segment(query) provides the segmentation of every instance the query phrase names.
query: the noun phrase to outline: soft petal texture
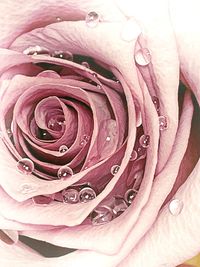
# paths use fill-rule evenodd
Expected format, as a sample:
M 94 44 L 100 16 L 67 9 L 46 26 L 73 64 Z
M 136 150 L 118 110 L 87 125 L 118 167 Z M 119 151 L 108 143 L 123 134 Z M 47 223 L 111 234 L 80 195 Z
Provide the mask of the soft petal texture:
M 14 41 L 15 37 L 35 27 L 27 22 L 31 15 L 31 21 L 37 21 L 37 28 L 47 24 L 52 20 L 46 14 L 52 14 L 51 1 L 37 2 L 29 1 L 29 4 L 23 4 L 24 9 L 15 7 L 19 12 L 12 9 L 9 13 L 12 19 L 16 18 L 18 28 L 9 40 L 6 35 L 14 30 L 6 21 L 2 36 L 2 46 L 6 47 L 12 43 L 11 48 L 17 51 L 22 51 L 33 42 L 40 45 L 46 45 L 52 48 L 68 49 L 74 52 L 89 55 L 108 63 L 120 79 L 126 93 L 131 119 L 129 123 L 130 130 L 129 134 L 135 136 L 134 127 L 136 116 L 129 90 L 140 99 L 140 103 L 145 106 L 141 113 L 149 122 L 145 128 L 152 134 L 152 145 L 147 158 L 145 178 L 140 191 L 134 205 L 130 207 L 128 212 L 109 225 L 94 229 L 78 229 L 80 233 L 67 228 L 64 231 L 65 240 L 63 242 L 63 229 L 48 230 L 35 233 L 36 238 L 46 240 L 59 245 L 73 246 L 89 251 L 78 251 L 60 258 L 48 260 L 26 251 L 19 243 L 9 248 L 1 243 L 2 262 L 5 266 L 9 266 L 11 256 L 17 260 L 19 265 L 50 266 L 95 266 L 117 266 L 131 266 L 144 267 L 146 263 L 146 255 L 148 255 L 148 266 L 160 267 L 164 264 L 169 267 L 179 263 L 195 254 L 199 249 L 198 231 L 199 187 L 198 177 L 199 169 L 198 164 L 187 180 L 175 195 L 184 201 L 184 209 L 178 217 L 172 217 L 168 210 L 168 204 L 164 207 L 157 218 L 160 207 L 172 188 L 179 170 L 179 166 L 187 146 L 192 115 L 192 106 L 189 94 L 187 94 L 180 124 L 178 126 L 177 94 L 179 65 L 175 42 L 167 7 L 167 2 L 151 1 L 151 7 L 146 1 L 137 2 L 131 1 L 123 1 L 123 6 L 118 0 L 117 2 L 122 14 L 111 1 L 93 1 L 91 5 L 88 1 L 80 1 L 80 5 L 76 5 L 74 1 L 59 2 L 59 16 L 62 9 L 69 20 L 83 18 L 89 7 L 101 11 L 110 19 L 115 20 L 108 13 L 111 7 L 112 13 L 116 15 L 118 22 L 102 24 L 90 31 L 85 25 L 85 21 L 75 22 L 64 22 L 47 26 L 43 29 L 36 29 L 29 33 L 20 36 Z M 1 182 L 3 189 L 0 193 L 5 202 L 1 204 L 1 211 L 4 219 L 10 221 L 16 220 L 20 222 L 16 227 L 21 227 L 25 222 L 27 228 L 32 223 L 43 225 L 49 223 L 55 225 L 68 221 L 69 226 L 81 222 L 85 216 L 77 209 L 75 214 L 72 207 L 67 208 L 67 212 L 63 214 L 63 207 L 58 205 L 47 208 L 47 218 L 40 207 L 32 207 L 29 201 L 21 202 L 31 196 L 22 196 L 16 186 L 20 180 L 26 183 L 26 177 L 17 173 L 14 168 L 15 163 L 6 152 L 0 156 L 3 163 Z M 135 37 L 132 42 L 128 43 L 121 40 L 120 36 L 123 25 L 124 15 L 134 17 L 139 25 L 145 32 L 144 36 L 147 40 L 148 47 L 152 54 L 154 70 L 161 100 L 161 109 L 169 118 L 169 130 L 161 136 L 160 145 L 166 148 L 164 152 L 160 151 L 156 177 L 154 183 L 153 181 L 156 164 L 156 153 L 158 145 L 158 127 L 154 109 L 147 91 L 147 87 L 138 73 L 132 58 L 133 49 L 137 44 L 139 31 L 135 32 Z M 192 61 L 198 55 L 199 44 L 195 47 L 197 51 L 190 50 L 181 37 L 178 29 L 178 45 L 183 75 L 194 92 L 198 95 L 197 87 L 199 83 L 198 70 L 198 62 L 188 64 L 188 58 Z M 39 192 L 51 193 L 67 185 L 67 181 L 51 181 L 47 186 L 47 181 L 39 181 L 37 185 Z M 115 180 L 97 200 L 83 211 L 89 214 L 90 210 L 112 189 L 117 181 L 117 176 Z M 123 162 L 124 166 L 130 155 L 134 140 L 129 140 L 128 146 Z M 5 182 L 5 178 L 8 171 L 13 177 L 12 182 Z M 32 236 L 33 232 L 28 229 L 23 229 L 22 233 Z M 45 8 L 48 4 L 50 12 L 38 12 L 41 8 Z M 43 56 L 34 58 L 35 62 L 42 61 Z M 143 76 L 148 82 L 149 74 L 144 72 Z M 101 40 L 104 33 L 106 40 L 105 45 Z M 32 175 L 30 179 L 35 185 L 36 180 Z M 185 240 L 184 249 L 181 245 L 183 238 Z M 79 244 L 81 240 L 86 240 L 85 244 Z M 55 218 L 50 218 L 52 213 L 56 214 Z M 158 246 L 157 236 L 162 245 Z M 110 255 L 101 254 L 95 251 L 103 252 Z M 109 241 L 115 236 L 115 242 Z M 175 240 L 177 235 L 183 237 Z M 5 2 L 1 6 L 6 9 Z M 75 12 L 78 17 L 72 17 Z M 120 228 L 120 234 L 115 230 Z M 146 10 L 151 12 L 144 12 L 144 5 Z M 191 35 L 187 38 L 191 42 Z M 178 248 L 174 254 L 174 247 Z M 60 217 L 59 223 L 55 220 Z M 11 4 L 7 1 L 9 9 Z M 66 10 L 71 10 L 69 15 Z M 188 52 L 187 60 L 184 59 Z M 40 25 L 40 19 L 44 23 Z M 104 246 L 109 243 L 110 247 Z M 126 255 L 131 252 L 127 259 Z M 155 10 L 152 5 L 157 6 Z M 192 217 L 191 222 L 187 220 Z M 148 229 L 147 234 L 142 238 Z M 6 163 L 8 158 L 10 163 Z

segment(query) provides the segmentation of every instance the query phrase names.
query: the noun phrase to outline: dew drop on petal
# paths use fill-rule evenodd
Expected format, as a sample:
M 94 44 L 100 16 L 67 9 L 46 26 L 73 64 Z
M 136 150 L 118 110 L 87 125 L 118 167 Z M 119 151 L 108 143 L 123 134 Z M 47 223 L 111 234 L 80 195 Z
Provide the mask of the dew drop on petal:
M 106 140 L 108 143 L 111 139 L 111 137 L 109 136 L 108 137 L 107 135 Z
M 65 189 L 62 191 L 63 201 L 65 203 L 73 204 L 78 203 L 79 199 L 78 194 L 79 196 L 79 192 L 75 189 L 69 188 L 70 189 Z
M 93 210 L 93 211 L 90 216 L 91 217 L 91 221 L 93 225 L 101 225 L 111 222 L 113 218 L 113 214 L 110 208 L 105 206 L 99 206 L 97 207 Z
M 169 210 L 172 215 L 176 216 L 180 214 L 183 208 L 183 202 L 179 199 L 173 199 L 169 204 Z
M 73 61 L 73 54 L 71 52 L 67 51 L 55 51 L 50 55 L 53 57 L 63 59 L 70 61 Z
M 49 54 L 49 50 L 46 48 L 41 47 L 38 45 L 34 46 L 31 46 L 27 48 L 23 51 L 24 54 L 29 55 L 36 55 L 45 54 Z
M 96 192 L 90 187 L 86 187 L 82 189 L 81 189 L 79 193 L 79 201 L 82 203 L 87 203 L 89 201 L 93 200 L 96 196 Z
M 162 131 L 166 130 L 168 127 L 167 118 L 164 116 L 159 116 L 158 120 L 159 118 L 159 130 Z
M 140 145 L 144 148 L 148 148 L 150 143 L 150 136 L 149 135 L 145 135 L 145 134 L 141 136 L 139 140 Z
M 118 165 L 113 165 L 111 168 L 111 174 L 113 175 L 117 174 L 120 168 L 120 166 Z
M 87 26 L 91 28 L 93 28 L 97 26 L 100 20 L 100 16 L 94 11 L 89 12 L 86 16 L 85 21 Z
M 31 160 L 27 158 L 24 158 L 20 160 L 17 163 L 17 169 L 22 173 L 26 175 L 30 175 L 33 172 L 34 168 L 34 164 Z
M 11 138 L 13 134 L 12 130 L 11 130 L 9 127 L 6 131 L 9 138 Z
M 56 17 L 56 22 L 61 22 L 62 20 L 62 18 L 60 17 Z
M 59 152 L 62 153 L 62 154 L 67 152 L 69 148 L 65 145 L 61 145 L 59 148 Z
M 129 204 L 131 204 L 132 203 L 134 199 L 137 194 L 137 191 L 133 189 L 128 189 L 130 190 L 127 190 L 124 196 L 125 201 Z
M 141 48 L 143 49 L 138 49 L 140 50 L 136 51 L 135 56 L 135 60 L 138 65 L 143 66 L 147 66 L 151 61 L 151 56 L 149 50 L 146 48 Z
M 152 96 L 152 101 L 156 109 L 156 111 L 159 111 L 160 105 L 159 100 L 156 96 Z
M 69 167 L 65 165 L 66 166 L 62 166 L 58 171 L 57 175 L 59 179 L 65 179 L 70 178 L 73 174 L 73 170 Z
M 130 157 L 130 161 L 133 161 L 137 159 L 138 154 L 136 150 L 133 150 Z
M 89 69 L 90 69 L 90 66 L 88 62 L 85 61 L 81 63 L 81 65 Z

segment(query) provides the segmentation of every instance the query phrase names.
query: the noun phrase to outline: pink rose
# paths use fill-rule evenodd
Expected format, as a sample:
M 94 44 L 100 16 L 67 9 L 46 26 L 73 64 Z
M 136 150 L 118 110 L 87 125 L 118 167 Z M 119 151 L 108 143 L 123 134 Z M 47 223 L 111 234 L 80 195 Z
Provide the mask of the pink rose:
M 0 248 L 0 261 L 3 266 L 70 266 L 121 267 L 128 266 L 147 267 L 176 266 L 199 252 L 199 164 L 199 142 L 198 138 L 199 120 L 199 78 L 198 74 L 199 62 L 196 58 L 199 53 L 198 24 L 195 23 L 197 6 L 181 1 L 181 12 L 179 12 L 179 0 L 170 3 L 163 1 L 103 1 L 46 1 L 13 2 L 3 1 L 0 5 L 2 13 L 1 20 L 0 56 L 1 60 L 0 119 L 1 136 L 0 175 Z M 19 235 L 45 241 L 55 245 L 77 250 L 64 256 L 50 259 L 41 256 L 18 239 Z M 190 9 L 190 20 L 184 23 Z M 179 87 L 179 71 L 182 83 Z

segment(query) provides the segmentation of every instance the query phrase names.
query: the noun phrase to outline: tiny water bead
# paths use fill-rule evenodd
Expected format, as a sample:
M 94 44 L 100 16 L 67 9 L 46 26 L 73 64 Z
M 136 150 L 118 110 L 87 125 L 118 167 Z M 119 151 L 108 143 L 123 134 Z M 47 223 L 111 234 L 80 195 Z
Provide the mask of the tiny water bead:
M 133 161 L 137 159 L 138 155 L 137 151 L 135 150 L 133 150 L 130 157 L 130 161 Z
M 141 48 L 143 49 L 138 49 L 140 50 L 136 51 L 135 56 L 135 60 L 138 65 L 143 66 L 147 66 L 151 61 L 151 55 L 148 49 L 146 48 Z
M 22 173 L 26 175 L 30 175 L 34 170 L 34 164 L 31 160 L 27 158 L 22 158 L 24 159 L 19 160 L 17 164 L 17 169 Z
M 133 189 L 128 189 L 130 190 L 127 190 L 124 196 L 124 198 L 126 202 L 126 203 L 130 205 L 133 201 L 136 196 L 138 191 Z
M 144 134 L 140 137 L 139 141 L 140 145 L 144 148 L 148 148 L 150 143 L 150 136 L 145 134 Z
M 85 61 L 81 63 L 81 65 L 89 69 L 90 69 L 90 66 L 88 62 Z
M 45 54 L 49 55 L 49 50 L 46 48 L 41 47 L 37 45 L 35 46 L 31 46 L 27 48 L 23 51 L 24 54 L 29 55 L 36 55 Z
M 118 165 L 113 165 L 111 168 L 111 174 L 113 175 L 117 174 L 120 168 L 120 166 Z
M 47 205 L 49 204 L 54 200 L 50 197 L 42 195 L 37 195 L 39 196 L 34 196 L 32 199 L 33 203 L 36 205 Z
M 79 193 L 76 189 L 70 188 L 68 189 L 66 189 L 62 191 L 63 201 L 65 203 L 73 204 L 78 203 L 79 199 Z
M 166 130 L 168 127 L 167 118 L 164 116 L 160 116 L 158 117 L 159 121 L 159 130 L 162 131 Z
M 82 189 L 81 189 L 78 196 L 80 202 L 82 203 L 86 203 L 92 200 L 96 197 L 96 192 L 90 187 L 86 187 Z
M 137 150 L 138 158 L 139 159 L 144 159 L 146 157 L 147 153 L 147 152 L 146 148 L 145 148 L 141 146 L 139 146 Z
M 62 20 L 62 18 L 60 17 L 56 17 L 56 22 L 61 22 Z
M 25 194 L 27 194 L 32 193 L 37 191 L 37 186 L 34 184 L 28 183 L 24 183 L 20 185 L 19 189 L 20 193 Z
M 62 154 L 66 153 L 67 152 L 69 148 L 65 145 L 61 145 L 59 148 L 59 152 Z
M 8 128 L 6 131 L 9 138 L 11 138 L 13 134 L 12 130 L 10 129 L 12 128 Z
M 159 111 L 160 107 L 159 99 L 155 96 L 152 96 L 152 101 L 156 109 L 156 111 Z
M 113 217 L 113 213 L 111 209 L 109 207 L 103 206 L 100 206 L 96 207 L 93 211 L 90 216 L 91 217 L 91 221 L 93 225 L 102 225 L 107 223 L 111 221 L 112 221 Z
M 107 135 L 106 140 L 108 143 L 111 139 L 111 137 L 109 136 L 108 137 Z
M 84 134 L 80 142 L 80 146 L 82 147 L 86 145 L 90 139 L 90 136 L 86 134 Z
M 183 208 L 183 202 L 179 199 L 173 199 L 169 204 L 169 210 L 172 215 L 176 216 L 180 214 Z
M 64 131 L 65 125 L 65 119 L 63 115 L 58 115 L 60 116 L 56 115 L 58 116 L 52 116 L 49 120 L 47 124 L 47 126 L 50 130 L 57 131 L 57 132 Z
M 88 13 L 85 18 L 86 25 L 91 28 L 93 28 L 97 26 L 100 20 L 100 16 L 94 11 L 92 11 Z
M 49 133 L 49 132 L 43 129 L 39 129 L 38 132 L 37 137 L 42 140 L 51 140 L 52 138 L 52 137 Z
M 67 51 L 55 51 L 50 55 L 53 57 L 63 59 L 70 61 L 73 61 L 73 54 L 71 52 Z
M 57 175 L 59 179 L 63 179 L 70 178 L 73 174 L 73 170 L 69 167 L 65 165 L 66 166 L 63 166 L 58 170 Z

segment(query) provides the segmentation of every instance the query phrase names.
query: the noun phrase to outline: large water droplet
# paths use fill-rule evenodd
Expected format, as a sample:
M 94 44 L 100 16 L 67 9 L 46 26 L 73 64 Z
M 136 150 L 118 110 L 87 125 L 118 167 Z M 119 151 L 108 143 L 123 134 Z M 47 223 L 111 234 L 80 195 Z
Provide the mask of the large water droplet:
M 149 135 L 145 135 L 145 134 L 141 136 L 139 140 L 140 145 L 144 148 L 148 148 L 150 143 L 150 136 Z
M 73 174 L 73 170 L 69 167 L 65 165 L 66 166 L 62 166 L 58 171 L 57 175 L 59 179 L 65 179 L 70 178 Z
M 124 196 L 125 201 L 129 204 L 131 204 L 132 203 L 134 199 L 137 194 L 137 191 L 133 189 L 128 189 L 130 190 L 127 190 Z
M 176 216 L 180 214 L 183 208 L 183 202 L 179 199 L 173 199 L 169 204 L 169 210 L 172 215 Z
M 103 206 L 100 206 L 96 207 L 93 211 L 90 216 L 91 216 L 91 220 L 93 225 L 102 225 L 107 223 L 111 221 L 112 221 L 113 217 L 113 215 L 112 211 L 109 207 Z
M 138 65 L 143 66 L 147 66 L 151 61 L 151 56 L 149 50 L 146 48 L 141 48 L 143 49 L 139 49 L 135 54 L 135 60 Z
M 111 168 L 111 174 L 113 175 L 117 174 L 120 168 L 120 166 L 118 165 L 113 165 Z
M 167 118 L 164 116 L 159 116 L 158 120 L 159 118 L 159 130 L 162 131 L 166 130 L 168 127 Z
M 26 175 L 30 175 L 33 172 L 34 168 L 34 164 L 31 160 L 27 158 L 22 158 L 24 159 L 19 160 L 17 164 L 17 167 L 20 172 Z
M 65 145 L 61 145 L 59 148 L 59 152 L 63 154 L 67 152 L 69 148 Z
M 63 201 L 65 203 L 73 204 L 78 203 L 79 199 L 78 196 L 79 194 L 77 190 L 76 189 L 68 188 L 70 189 L 66 189 L 62 191 Z
M 89 12 L 86 16 L 85 21 L 87 26 L 93 28 L 97 26 L 100 20 L 100 16 L 94 11 Z
M 96 197 L 96 193 L 93 189 L 89 187 L 84 187 L 86 188 L 81 189 L 79 193 L 79 200 L 81 203 L 85 203 L 92 200 Z

